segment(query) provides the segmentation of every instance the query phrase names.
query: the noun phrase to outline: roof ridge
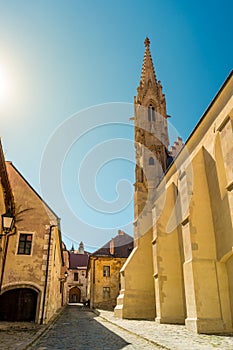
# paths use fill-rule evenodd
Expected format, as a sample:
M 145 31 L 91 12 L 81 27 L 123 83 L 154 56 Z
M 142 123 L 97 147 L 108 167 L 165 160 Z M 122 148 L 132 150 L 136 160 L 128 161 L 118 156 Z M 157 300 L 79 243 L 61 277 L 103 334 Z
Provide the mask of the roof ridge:
M 0 172 L 1 182 L 4 189 L 4 198 L 6 209 L 6 211 L 11 211 L 13 215 L 15 210 L 15 209 L 13 192 L 11 186 L 7 171 L 5 158 L 2 145 L 1 138 L 0 139 Z
M 59 221 L 60 223 L 60 218 L 53 210 L 45 201 L 41 196 L 32 186 L 20 172 L 16 167 L 11 161 L 6 161 L 6 165 L 7 164 L 13 168 L 16 172 L 22 179 L 26 184 L 34 193 L 42 202 L 47 208 Z

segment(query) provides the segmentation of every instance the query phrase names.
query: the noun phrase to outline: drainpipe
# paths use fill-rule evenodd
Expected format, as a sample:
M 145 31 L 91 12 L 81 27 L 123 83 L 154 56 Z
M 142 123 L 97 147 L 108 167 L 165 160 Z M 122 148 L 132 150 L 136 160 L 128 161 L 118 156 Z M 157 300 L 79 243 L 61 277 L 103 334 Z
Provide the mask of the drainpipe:
M 0 285 L 0 296 L 1 294 L 2 284 L 3 282 L 5 267 L 7 253 L 9 240 L 9 236 L 10 236 L 15 234 L 15 230 L 14 232 L 6 235 L 6 241 L 4 243 L 3 257 L 2 262 L 1 276 Z
M 40 324 L 43 324 L 45 309 L 46 295 L 47 289 L 48 277 L 49 269 L 49 265 L 50 251 L 51 243 L 52 229 L 57 226 L 55 225 L 51 225 L 50 228 L 49 235 L 48 248 L 47 255 L 46 270 L 45 277 L 44 292 L 43 297 L 42 312 L 41 317 Z
M 93 268 L 92 272 L 93 270 L 92 279 L 92 286 L 91 301 L 91 307 L 94 308 L 94 304 L 95 288 L 95 265 L 96 259 L 94 256 L 93 263 Z

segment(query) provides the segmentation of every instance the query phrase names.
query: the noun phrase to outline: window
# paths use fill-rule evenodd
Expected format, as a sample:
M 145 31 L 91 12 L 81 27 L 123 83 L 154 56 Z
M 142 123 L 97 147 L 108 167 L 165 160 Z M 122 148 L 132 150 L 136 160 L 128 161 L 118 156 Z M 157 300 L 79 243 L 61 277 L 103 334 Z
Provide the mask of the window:
M 21 233 L 19 238 L 18 253 L 19 254 L 25 255 L 29 255 L 31 254 L 32 238 L 32 234 L 23 234 Z
M 148 121 L 155 121 L 155 112 L 154 107 L 150 104 L 148 108 Z
M 110 297 L 110 287 L 103 287 L 103 299 L 109 299 Z
M 110 266 L 103 266 L 103 276 L 105 277 L 109 277 L 110 275 Z
M 74 274 L 74 281 L 78 281 L 78 273 L 76 271 Z
M 151 157 L 149 159 L 149 165 L 154 165 L 154 159 L 155 158 Z

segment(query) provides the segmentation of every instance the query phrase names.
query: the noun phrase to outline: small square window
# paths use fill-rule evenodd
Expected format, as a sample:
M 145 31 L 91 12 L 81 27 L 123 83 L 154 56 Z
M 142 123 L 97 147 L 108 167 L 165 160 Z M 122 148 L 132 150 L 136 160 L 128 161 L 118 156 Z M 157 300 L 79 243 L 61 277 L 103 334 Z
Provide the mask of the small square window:
M 109 299 L 110 297 L 110 287 L 103 287 L 103 299 Z
M 105 277 L 109 277 L 110 275 L 110 266 L 103 266 L 103 276 Z
M 24 255 L 29 255 L 31 254 L 32 238 L 32 234 L 20 234 L 19 241 L 18 250 L 17 254 Z
M 76 271 L 74 274 L 74 281 L 78 281 L 78 273 Z

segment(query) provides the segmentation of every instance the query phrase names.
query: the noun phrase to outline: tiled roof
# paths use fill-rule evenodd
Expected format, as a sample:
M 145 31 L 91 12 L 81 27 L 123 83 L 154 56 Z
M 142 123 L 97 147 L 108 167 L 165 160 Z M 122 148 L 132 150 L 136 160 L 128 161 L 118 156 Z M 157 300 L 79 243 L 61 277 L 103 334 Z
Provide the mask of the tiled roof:
M 6 167 L 9 179 L 12 189 L 16 204 L 17 204 L 17 200 L 16 195 L 21 201 L 22 193 L 23 191 L 27 191 L 27 193 L 33 192 L 35 196 L 34 199 L 35 201 L 36 199 L 41 202 L 46 209 L 47 214 L 48 214 L 51 219 L 60 222 L 60 219 L 56 214 L 30 184 L 19 171 L 14 165 L 12 162 L 7 161 L 6 163 Z
M 70 269 L 75 269 L 79 267 L 83 267 L 86 268 L 88 264 L 88 254 L 80 254 L 70 253 L 69 255 Z
M 103 246 L 93 253 L 90 255 L 95 256 L 109 256 L 123 258 L 127 258 L 130 254 L 134 246 L 134 242 L 133 237 L 132 237 L 124 232 L 123 231 L 119 231 L 117 236 L 116 236 L 111 240 L 108 242 Z
M 9 180 L 6 168 L 6 165 L 3 151 L 1 142 L 1 138 L 0 141 L 0 180 L 4 190 L 4 200 L 5 204 L 6 212 L 11 212 L 13 215 L 14 213 L 14 199 L 11 186 Z

